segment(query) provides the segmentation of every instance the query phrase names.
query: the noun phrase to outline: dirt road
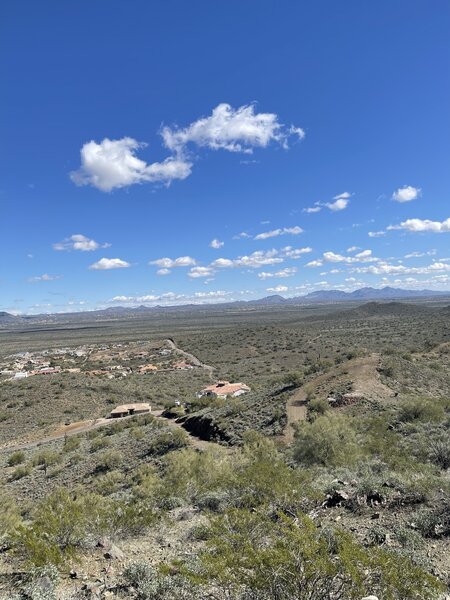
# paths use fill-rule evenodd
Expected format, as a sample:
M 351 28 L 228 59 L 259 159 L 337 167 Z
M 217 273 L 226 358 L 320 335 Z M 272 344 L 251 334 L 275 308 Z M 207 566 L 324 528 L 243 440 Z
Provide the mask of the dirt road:
M 381 381 L 378 369 L 380 365 L 380 354 L 373 353 L 367 356 L 356 358 L 336 367 L 308 382 L 294 393 L 287 402 L 287 423 L 283 435 L 283 441 L 288 444 L 293 442 L 295 433 L 294 424 L 306 418 L 307 414 L 307 395 L 315 393 L 320 386 L 325 389 L 345 380 L 352 382 L 352 392 L 363 397 L 368 400 L 377 401 L 385 401 L 394 397 L 394 392 Z
M 211 378 L 212 378 L 215 367 L 206 364 L 202 362 L 194 355 L 183 350 L 179 348 L 171 338 L 165 340 L 170 349 L 171 349 L 188 360 L 195 366 L 200 367 L 208 371 Z

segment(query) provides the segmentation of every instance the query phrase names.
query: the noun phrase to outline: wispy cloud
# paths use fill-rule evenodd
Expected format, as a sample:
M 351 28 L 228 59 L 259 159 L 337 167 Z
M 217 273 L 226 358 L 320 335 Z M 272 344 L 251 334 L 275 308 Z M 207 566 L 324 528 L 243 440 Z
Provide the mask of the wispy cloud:
M 32 283 L 36 282 L 45 281 L 45 282 L 58 280 L 62 279 L 62 275 L 52 275 L 48 274 L 44 274 L 39 276 L 29 277 L 28 282 Z
M 298 270 L 294 267 L 290 268 L 286 268 L 275 272 L 262 272 L 258 273 L 258 278 L 264 280 L 272 278 L 286 278 L 294 276 Z
M 217 239 L 213 239 L 210 243 L 209 246 L 214 249 L 219 249 L 223 247 L 224 246 L 224 242 Z
M 279 286 L 266 288 L 267 293 L 268 292 L 275 293 L 282 293 L 288 291 L 289 288 L 287 286 L 279 285 L 277 285 Z
M 260 233 L 253 238 L 256 240 L 262 240 L 270 238 L 277 237 L 283 235 L 298 235 L 302 233 L 303 229 L 297 225 L 293 227 L 286 227 Z

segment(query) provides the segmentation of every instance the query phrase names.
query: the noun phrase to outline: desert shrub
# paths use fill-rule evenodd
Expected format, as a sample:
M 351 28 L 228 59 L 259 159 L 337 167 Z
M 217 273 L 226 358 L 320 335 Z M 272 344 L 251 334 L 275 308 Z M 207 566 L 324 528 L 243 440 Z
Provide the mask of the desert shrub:
M 7 462 L 7 465 L 11 467 L 12 466 L 16 466 L 24 462 L 25 458 L 25 453 L 22 451 L 17 451 L 12 454 L 9 458 Z
M 111 446 L 111 440 L 105 437 L 97 437 L 91 443 L 89 451 L 93 453 Z
M 107 471 L 118 468 L 122 463 L 123 458 L 121 453 L 116 450 L 112 449 L 110 450 L 106 450 L 99 454 L 98 457 L 96 467 L 96 471 Z
M 318 418 L 311 423 L 306 421 L 299 424 L 296 431 L 293 455 L 296 461 L 305 465 L 321 465 L 328 466 L 351 465 L 362 455 L 357 442 L 356 434 L 350 423 L 349 418 L 336 415 L 331 416 L 325 415 Z
M 63 451 L 63 452 L 68 453 L 72 452 L 78 449 L 81 443 L 81 441 L 79 437 L 71 436 L 73 437 L 68 437 L 64 440 Z
M 446 469 L 450 468 L 450 432 L 442 432 L 439 436 L 428 438 L 428 459 L 442 469 Z
M 15 481 L 27 476 L 31 474 L 32 470 L 31 466 L 29 465 L 19 465 L 13 472 L 10 476 L 10 481 Z
M 102 495 L 108 496 L 116 492 L 124 480 L 124 476 L 121 472 L 116 470 L 112 470 L 98 477 L 95 482 L 95 490 Z
M 416 552 L 421 549 L 424 545 L 424 541 L 421 535 L 416 531 L 412 529 L 405 527 L 400 527 L 396 532 L 396 538 L 403 548 L 412 552 Z
M 7 420 L 11 417 L 11 414 L 9 413 L 5 410 L 0 410 L 0 422 L 3 422 Z
M 145 436 L 145 432 L 143 428 L 141 427 L 135 427 L 131 429 L 130 428 L 129 434 L 132 439 L 139 440 L 143 439 Z
M 1 494 L 0 495 L 1 516 L 0 521 L 0 546 L 8 546 L 10 543 L 21 523 L 21 517 L 18 509 L 13 499 Z
M 430 538 L 450 537 L 450 501 L 446 500 L 440 507 L 418 510 L 412 517 L 412 521 L 422 535 L 423 537 Z
M 211 491 L 200 495 L 196 499 L 196 504 L 200 510 L 208 510 L 214 512 L 220 512 L 229 505 L 229 498 L 228 494 L 224 491 Z
M 158 506 L 160 509 L 170 511 L 183 506 L 184 502 L 182 498 L 175 496 L 164 496 L 159 499 Z
M 307 410 L 308 421 L 314 421 L 317 417 L 325 415 L 329 409 L 329 405 L 327 400 L 323 398 L 317 398 L 312 400 L 308 403 Z
M 438 581 L 407 559 L 377 547 L 365 549 L 354 541 L 348 533 L 337 530 L 332 535 L 324 536 L 309 517 L 299 514 L 295 519 L 279 514 L 277 520 L 258 512 L 239 509 L 232 509 L 212 520 L 206 543 L 208 548 L 200 556 L 203 567 L 202 580 L 221 589 L 232 597 L 250 600 L 296 600 L 300 599 L 319 600 L 330 598 L 359 599 L 369 593 L 378 595 L 387 600 L 402 599 L 434 599 L 441 587 Z
M 148 562 L 144 561 L 137 561 L 129 564 L 124 571 L 123 576 L 127 583 L 137 590 L 137 599 L 142 600 L 195 600 L 200 597 L 198 587 L 190 583 L 188 579 L 177 573 L 173 574 L 160 572 Z
M 401 423 L 408 423 L 416 421 L 435 421 L 433 422 L 442 421 L 445 417 L 445 413 L 443 407 L 440 403 L 431 400 L 417 399 L 409 400 L 402 403 L 398 409 L 397 418 Z
M 149 449 L 149 454 L 163 455 L 173 450 L 176 450 L 184 447 L 188 445 L 188 434 L 183 430 L 178 428 L 160 433 L 151 443 Z
M 109 499 L 94 493 L 72 493 L 60 487 L 39 503 L 32 512 L 29 522 L 20 526 L 15 537 L 15 544 L 20 550 L 22 556 L 32 564 L 39 566 L 50 564 L 59 565 L 74 554 L 88 540 L 103 535 L 130 535 L 140 533 L 155 520 L 154 512 L 146 506 L 130 498 L 122 498 L 118 500 Z
M 61 460 L 60 454 L 56 451 L 51 449 L 43 449 L 36 453 L 32 458 L 32 466 L 42 466 L 46 472 L 48 467 L 57 463 Z
M 164 485 L 163 490 L 166 494 L 180 496 L 189 500 L 201 494 L 219 489 L 227 489 L 235 476 L 232 459 L 218 446 L 217 448 L 209 448 L 205 451 L 200 453 L 190 448 L 185 448 L 178 452 L 169 454 L 164 457 L 163 468 Z

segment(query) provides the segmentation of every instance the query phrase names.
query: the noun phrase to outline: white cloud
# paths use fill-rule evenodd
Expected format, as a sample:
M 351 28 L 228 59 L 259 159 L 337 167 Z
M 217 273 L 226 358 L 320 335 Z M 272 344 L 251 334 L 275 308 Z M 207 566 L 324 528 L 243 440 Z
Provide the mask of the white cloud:
M 258 273 L 258 278 L 265 280 L 271 278 L 285 278 L 294 276 L 297 271 L 298 270 L 294 267 L 290 268 L 286 268 L 276 272 L 262 272 Z
M 157 270 L 157 275 L 163 276 L 168 275 L 171 273 L 171 270 L 167 268 L 162 268 Z
M 50 275 L 45 273 L 44 275 L 32 277 L 27 280 L 30 282 L 49 281 L 53 281 L 57 280 L 62 279 L 62 275 Z
M 436 249 L 432 249 L 432 250 L 425 252 L 420 252 L 416 251 L 405 255 L 404 257 L 405 259 L 414 258 L 418 258 L 428 256 L 433 256 L 437 254 L 437 250 Z
M 298 259 L 304 254 L 310 253 L 314 250 L 310 247 L 296 248 L 292 248 L 291 246 L 287 246 L 281 250 L 282 254 L 287 258 L 292 259 Z
M 277 237 L 281 235 L 298 235 L 302 233 L 303 229 L 298 226 L 288 228 L 284 227 L 285 228 L 280 228 L 270 231 L 264 232 L 259 234 L 254 237 L 255 240 L 262 240 L 274 237 Z
M 94 270 L 106 270 L 124 268 L 130 267 L 130 263 L 127 262 L 118 258 L 113 258 L 111 259 L 107 258 L 103 258 L 89 266 L 89 269 Z
M 200 278 L 213 276 L 214 272 L 213 268 L 209 267 L 192 267 L 187 275 L 191 278 Z
M 386 232 L 384 231 L 369 231 L 368 234 L 369 237 L 373 238 L 382 237 L 386 235 Z
M 357 246 L 352 246 L 348 248 L 347 249 L 347 253 L 352 253 L 357 251 L 361 249 Z
M 155 265 L 162 268 L 166 269 L 170 269 L 176 267 L 189 267 L 197 265 L 195 259 L 189 256 L 184 256 L 173 259 L 165 257 L 155 260 L 149 262 L 150 265 Z
M 445 220 L 441 222 L 439 221 L 432 221 L 427 219 L 423 220 L 418 218 L 408 219 L 405 221 L 400 223 L 400 225 L 394 225 L 388 226 L 387 230 L 400 230 L 402 229 L 413 232 L 428 232 L 437 233 L 450 232 L 450 217 Z
M 219 258 L 211 263 L 212 267 L 226 268 L 237 267 L 241 267 L 258 268 L 262 266 L 276 264 L 283 262 L 283 258 L 279 257 L 277 250 L 272 249 L 267 251 L 256 251 L 247 256 L 243 256 L 233 259 Z
M 324 252 L 321 258 L 312 261 L 306 264 L 307 267 L 318 267 L 323 266 L 324 263 L 340 263 L 340 262 L 348 264 L 363 262 L 376 262 L 380 260 L 372 256 L 372 251 L 367 249 L 360 252 L 353 256 L 346 256 L 330 251 Z
M 286 286 L 279 285 L 279 286 L 267 288 L 266 289 L 267 292 L 278 293 L 289 291 L 287 290 L 290 289 Z
M 272 142 L 280 143 L 283 147 L 288 147 L 288 140 L 292 136 L 302 140 L 305 134 L 302 129 L 294 127 L 287 128 L 278 121 L 278 115 L 271 113 L 255 113 L 255 106 L 252 104 L 233 109 L 229 104 L 223 103 L 214 108 L 210 116 L 198 119 L 185 128 L 178 128 L 164 127 L 161 133 L 165 146 L 172 151 L 178 154 L 182 154 L 188 144 L 193 143 L 201 147 L 205 147 L 216 150 L 223 149 L 233 152 L 239 152 L 252 153 L 253 149 L 258 147 L 265 148 Z
M 349 200 L 341 198 L 339 200 L 338 198 L 335 202 L 329 203 L 325 203 L 325 206 L 334 212 L 343 210 L 348 206 Z
M 246 239 L 252 237 L 246 232 L 242 232 L 238 234 L 234 236 L 233 235 L 233 239 Z
M 321 211 L 321 206 L 316 206 L 312 207 L 303 208 L 302 211 L 303 212 L 309 214 L 313 214 Z
M 403 188 L 399 188 L 393 193 L 392 198 L 394 200 L 401 203 L 412 201 L 417 199 L 421 194 L 421 188 L 417 188 L 412 186 L 404 186 Z
M 54 243 L 53 245 L 53 249 L 59 251 L 68 251 L 72 250 L 87 251 L 92 251 L 96 250 L 100 248 L 107 248 L 112 245 L 108 243 L 100 244 L 94 240 L 87 237 L 81 234 L 74 234 L 67 238 L 65 238 L 62 242 Z
M 218 291 L 199 292 L 195 292 L 193 295 L 194 298 L 203 298 L 207 299 L 216 298 L 221 298 L 226 297 L 232 295 L 232 292 L 220 290 L 216 290 Z
M 93 141 L 84 144 L 81 150 L 81 165 L 80 169 L 70 174 L 72 181 L 78 185 L 91 185 L 102 191 L 108 192 L 116 188 L 120 188 L 139 183 L 148 182 L 161 182 L 167 184 L 176 179 L 184 179 L 190 175 L 192 164 L 181 157 L 169 157 L 163 161 L 148 164 L 136 156 L 136 151 L 146 145 L 128 136 L 118 140 L 112 140 L 105 138 L 100 144 Z
M 368 273 L 376 275 L 384 275 L 388 274 L 407 275 L 416 274 L 423 275 L 432 274 L 438 272 L 450 272 L 450 265 L 442 262 L 434 262 L 429 265 L 421 267 L 407 267 L 401 264 L 395 265 L 383 261 L 376 264 L 365 267 L 356 267 L 351 271 L 358 273 Z
M 210 247 L 215 249 L 219 249 L 224 246 L 224 242 L 217 239 L 213 239 L 210 243 L 209 245 Z
M 333 197 L 334 202 L 328 202 L 324 203 L 320 202 L 316 202 L 315 206 L 319 208 L 323 206 L 327 207 L 330 211 L 337 212 L 343 210 L 347 207 L 350 201 L 350 197 L 353 195 L 348 192 L 344 192 Z M 305 209 L 305 212 L 318 212 L 317 210 L 311 209 Z
M 311 268 L 320 267 L 324 265 L 323 260 L 319 259 L 317 259 L 307 263 L 305 266 Z

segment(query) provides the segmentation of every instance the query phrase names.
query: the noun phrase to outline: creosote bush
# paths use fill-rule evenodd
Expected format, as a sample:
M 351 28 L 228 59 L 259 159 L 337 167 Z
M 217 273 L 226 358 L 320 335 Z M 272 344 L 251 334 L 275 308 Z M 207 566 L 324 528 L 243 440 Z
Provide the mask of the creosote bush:
M 223 591 L 224 597 L 249 600 L 323 600 L 331 598 L 338 600 L 359 600 L 370 593 L 378 595 L 386 600 L 435 599 L 441 587 L 437 580 L 407 559 L 377 547 L 364 548 L 355 542 L 348 533 L 336 530 L 324 535 L 309 518 L 301 514 L 292 517 L 279 513 L 276 519 L 262 511 L 251 511 L 244 509 L 232 509 L 213 519 L 206 541 L 207 549 L 200 557 L 203 568 L 199 580 L 216 586 Z
M 295 433 L 294 458 L 297 462 L 307 466 L 314 464 L 328 466 L 351 465 L 362 455 L 357 440 L 356 434 L 351 424 L 350 419 L 339 415 L 323 415 L 311 422 L 306 421 L 299 424 Z

